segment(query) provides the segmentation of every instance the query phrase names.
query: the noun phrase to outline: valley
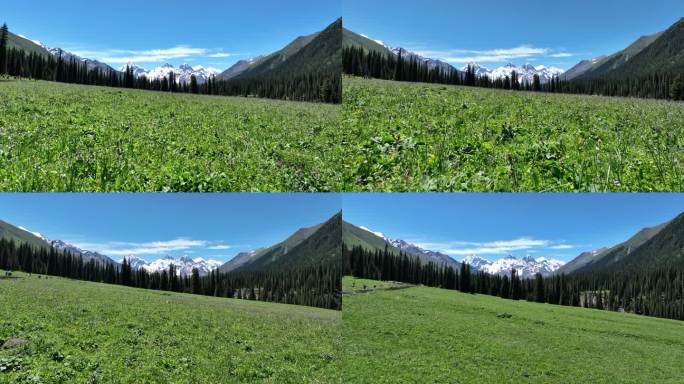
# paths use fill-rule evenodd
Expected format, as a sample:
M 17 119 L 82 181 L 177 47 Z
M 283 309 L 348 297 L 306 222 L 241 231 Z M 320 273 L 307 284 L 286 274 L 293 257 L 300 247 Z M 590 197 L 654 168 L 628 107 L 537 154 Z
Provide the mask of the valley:
M 505 383 L 535 382 L 554 383 L 634 383 L 645 382 L 676 383 L 684 373 L 679 357 L 684 329 L 683 322 L 602 311 L 508 300 L 487 296 L 426 287 L 410 287 L 402 289 L 387 289 L 387 283 L 344 277 L 343 284 L 344 293 L 353 290 L 352 285 L 379 286 L 376 290 L 344 295 L 342 350 L 343 381 L 358 383 L 440 383 L 447 382 L 470 383 L 490 382 Z
M 204 382 L 279 383 L 334 383 L 337 372 L 335 367 L 340 358 L 337 347 L 340 337 L 341 314 L 337 311 L 299 306 L 210 297 L 142 289 L 14 272 L 14 279 L 0 278 L 0 305 L 3 314 L 0 326 L 0 361 L 0 383 L 117 382 L 156 382 L 191 383 Z

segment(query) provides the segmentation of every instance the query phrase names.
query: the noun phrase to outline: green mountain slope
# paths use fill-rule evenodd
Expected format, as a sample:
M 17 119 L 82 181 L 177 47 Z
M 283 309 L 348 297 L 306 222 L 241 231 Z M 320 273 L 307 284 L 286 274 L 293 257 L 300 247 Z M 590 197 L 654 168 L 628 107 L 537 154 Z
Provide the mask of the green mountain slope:
M 25 230 L 23 230 L 15 226 L 4 221 L 0 220 L 0 237 L 9 240 L 14 240 L 16 244 L 28 244 L 34 247 L 38 248 L 43 247 L 48 248 L 52 247 L 45 240 Z
M 344 221 L 343 224 L 343 232 L 342 236 L 344 244 L 349 248 L 360 246 L 368 250 L 373 251 L 378 250 L 383 251 L 387 247 L 392 252 L 399 254 L 399 249 L 389 244 L 382 238 L 366 230 Z
M 349 248 L 360 246 L 370 251 L 378 250 L 383 252 L 386 248 L 391 252 L 397 255 L 403 253 L 418 258 L 421 262 L 426 264 L 431 262 L 440 265 L 447 265 L 456 269 L 460 267 L 460 263 L 448 256 L 439 252 L 424 250 L 410 243 L 400 240 L 394 240 L 390 243 L 382 237 L 362 228 L 356 226 L 347 222 L 343 222 L 343 243 Z
M 684 212 L 666 224 L 661 225 L 657 233 L 647 239 L 637 248 L 628 254 L 628 256 L 622 259 L 618 267 L 625 271 L 636 269 L 647 269 L 667 267 L 680 267 L 684 266 Z
M 338 19 L 323 31 L 306 36 L 299 37 L 282 49 L 267 56 L 261 57 L 251 62 L 244 61 L 236 64 L 235 68 L 231 68 L 218 76 L 219 80 L 233 79 L 237 80 L 270 77 L 296 76 L 320 72 L 332 72 L 341 73 L 342 23 L 341 19 Z
M 283 270 L 320 265 L 331 265 L 342 262 L 341 248 L 342 244 L 342 223 L 341 214 L 337 214 L 326 222 L 310 227 L 300 229 L 284 241 L 270 247 L 240 254 L 219 268 L 221 272 L 239 271 L 250 271 Z
M 351 31 L 347 29 L 343 29 L 343 46 L 348 46 L 361 47 L 368 51 L 372 51 L 383 54 L 387 55 L 391 55 L 392 53 L 389 49 L 382 45 L 368 38 Z
M 633 43 L 623 50 L 612 55 L 602 58 L 594 63 L 582 73 L 575 75 L 571 72 L 570 76 L 566 74 L 568 79 L 575 78 L 588 79 L 608 75 L 617 70 L 628 63 L 637 56 L 645 49 L 655 42 L 665 32 L 659 32 L 655 34 L 646 36 L 642 36 Z
M 682 255 L 684 255 L 684 214 L 670 221 L 656 226 L 642 229 L 629 239 L 624 242 L 595 254 L 584 253 L 556 271 L 556 274 L 585 273 L 608 271 L 612 272 L 634 267 L 644 269 L 664 266 L 674 263 L 682 262 Z
M 684 69 L 684 19 L 681 19 L 665 31 L 659 34 L 643 37 L 626 49 L 624 54 L 612 61 L 608 61 L 579 77 L 580 80 L 602 77 L 613 79 L 621 79 L 633 77 L 641 77 L 658 73 L 681 73 Z
M 46 49 L 37 44 L 32 41 L 9 32 L 8 37 L 8 46 L 11 50 L 13 48 L 23 50 L 28 53 L 37 53 L 37 54 L 49 56 L 50 54 Z

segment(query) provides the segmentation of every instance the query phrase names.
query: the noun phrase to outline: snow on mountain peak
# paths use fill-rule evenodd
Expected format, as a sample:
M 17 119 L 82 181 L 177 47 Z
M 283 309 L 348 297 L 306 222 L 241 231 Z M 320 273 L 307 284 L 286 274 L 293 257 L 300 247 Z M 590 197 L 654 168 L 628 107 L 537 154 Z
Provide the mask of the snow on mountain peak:
M 516 269 L 519 276 L 523 278 L 532 278 L 536 273 L 540 273 L 544 276 L 548 276 L 565 264 L 564 261 L 549 259 L 542 257 L 535 258 L 531 256 L 526 256 L 520 259 L 510 255 L 493 262 L 478 256 L 475 255 L 464 258 L 462 261 L 477 270 L 496 275 L 510 275 L 512 269 Z
M 515 66 L 512 62 L 493 70 L 489 70 L 474 63 L 468 65 L 472 65 L 476 70 L 476 74 L 478 77 L 487 76 L 493 80 L 501 79 L 512 76 L 513 70 L 517 73 L 519 81 L 522 83 L 532 83 L 534 80 L 534 75 L 538 75 L 541 83 L 548 83 L 555 77 L 559 76 L 565 72 L 562 69 L 554 67 L 547 67 L 543 65 L 535 66 L 527 63 L 520 67 Z M 462 69 L 465 71 L 467 66 Z
M 125 71 L 127 66 L 129 66 L 133 69 L 134 75 L 137 78 L 144 76 L 148 79 L 153 81 L 169 77 L 169 74 L 173 72 L 177 83 L 181 84 L 185 83 L 189 84 L 193 75 L 196 77 L 198 84 L 204 84 L 211 78 L 221 73 L 218 69 L 212 68 L 205 68 L 200 65 L 195 66 L 185 63 L 181 65 L 177 68 L 168 63 L 151 70 L 147 70 L 132 63 L 129 63 L 121 68 L 121 72 Z
M 31 231 L 21 226 L 18 226 L 18 228 L 35 236 L 45 241 L 49 242 L 49 240 L 40 233 Z
M 126 258 L 133 269 L 143 269 L 150 273 L 168 271 L 170 266 L 174 265 L 178 276 L 190 276 L 195 268 L 199 271 L 200 276 L 206 275 L 219 267 L 224 263 L 216 260 L 206 260 L 200 257 L 192 258 L 186 255 L 179 258 L 178 259 L 172 256 L 166 256 L 151 262 L 132 256 Z
M 362 226 L 360 226 L 360 228 L 375 235 L 384 239 L 386 239 L 385 235 L 381 232 L 376 231 L 372 231 L 372 230 L 366 227 Z

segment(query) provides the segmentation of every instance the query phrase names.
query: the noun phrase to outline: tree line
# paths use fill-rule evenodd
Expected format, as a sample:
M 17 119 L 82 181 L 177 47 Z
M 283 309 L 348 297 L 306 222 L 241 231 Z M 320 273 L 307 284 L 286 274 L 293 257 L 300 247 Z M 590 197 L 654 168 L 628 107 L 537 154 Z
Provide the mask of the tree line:
M 254 97 L 299 101 L 334 103 L 341 103 L 341 77 L 339 73 L 316 71 L 302 75 L 257 77 L 248 79 L 222 80 L 212 77 L 200 85 L 194 74 L 188 82 L 178 80 L 173 72 L 160 79 L 149 79 L 144 76 L 136 77 L 131 67 L 127 66 L 122 72 L 104 69 L 99 67 L 89 68 L 86 63 L 70 58 L 64 58 L 61 54 L 57 57 L 8 47 L 8 30 L 5 23 L 0 36 L 0 74 L 18 77 L 59 82 L 167 92 L 190 93 L 208 95 Z
M 355 246 L 350 249 L 345 245 L 343 249 L 345 263 L 344 274 L 356 277 L 387 281 L 395 281 L 461 291 L 465 293 L 484 294 L 508 299 L 625 312 L 655 317 L 684 320 L 684 266 L 641 270 L 643 271 L 586 273 L 543 277 L 540 273 L 531 278 L 523 279 L 514 268 L 509 275 L 493 275 L 474 270 L 466 263 L 461 263 L 458 271 L 450 266 L 431 263 L 422 263 L 418 258 L 401 252 L 397 255 L 387 247 L 383 250 L 370 251 L 360 246 Z
M 512 90 L 629 97 L 684 100 L 684 75 L 672 73 L 656 73 L 646 76 L 617 79 L 604 77 L 586 80 L 564 80 L 557 76 L 544 83 L 536 73 L 531 81 L 521 80 L 520 74 L 515 71 L 503 78 L 493 79 L 485 75 L 479 77 L 474 66 L 468 65 L 463 72 L 452 68 L 447 70 L 436 66 L 432 68 L 413 56 L 403 57 L 401 51 L 397 55 L 365 50 L 361 47 L 350 46 L 343 49 L 343 72 L 348 75 L 399 81 L 432 83 Z
M 293 269 L 285 271 L 253 272 L 234 272 L 222 273 L 215 269 L 206 275 L 200 276 L 199 271 L 195 268 L 190 276 L 180 275 L 172 264 L 167 270 L 152 273 L 145 270 L 132 268 L 128 260 L 124 259 L 121 265 L 101 262 L 94 259 L 84 260 L 81 256 L 44 247 L 36 248 L 23 243 L 17 244 L 12 240 L 0 239 L 0 269 L 22 271 L 28 273 L 65 277 L 66 278 L 149 289 L 189 293 L 211 296 L 292 304 L 341 310 L 341 269 L 337 266 L 318 266 Z

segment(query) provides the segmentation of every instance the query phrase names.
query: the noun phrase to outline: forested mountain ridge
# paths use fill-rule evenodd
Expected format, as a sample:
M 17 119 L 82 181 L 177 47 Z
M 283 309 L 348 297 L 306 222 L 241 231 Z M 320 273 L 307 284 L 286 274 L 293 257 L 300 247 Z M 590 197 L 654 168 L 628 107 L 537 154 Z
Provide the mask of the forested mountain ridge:
M 226 80 L 236 78 L 245 78 L 253 76 L 262 75 L 278 67 L 288 60 L 303 48 L 314 40 L 319 35 L 319 31 L 310 35 L 298 37 L 286 46 L 280 50 L 265 56 L 259 56 L 253 59 L 240 61 L 216 77 L 220 80 Z
M 367 51 L 371 51 L 382 54 L 386 55 L 394 53 L 390 49 L 383 45 L 379 44 L 379 43 L 345 28 L 343 28 L 343 46 L 346 47 L 352 47 L 352 46 L 364 48 Z
M 584 79 L 601 76 L 614 70 L 625 64 L 654 42 L 658 38 L 664 33 L 662 31 L 651 35 L 642 36 L 634 42 L 624 49 L 611 55 L 598 57 L 590 61 L 586 60 L 581 62 L 574 67 L 567 71 L 563 78 L 567 80 L 571 80 L 575 78 L 580 78 Z
M 649 265 L 653 266 L 649 255 L 643 254 L 635 257 L 635 253 L 646 243 L 658 235 L 665 228 L 678 219 L 674 220 L 651 227 L 647 227 L 640 230 L 634 235 L 625 241 L 612 247 L 604 249 L 594 254 L 583 253 L 560 269 L 556 271 L 556 274 L 585 273 L 601 271 L 610 271 L 620 267 L 628 260 L 639 260 L 645 269 Z M 657 255 L 650 255 L 654 257 Z
M 0 220 L 0 239 L 4 239 L 9 241 L 13 241 L 17 244 L 26 244 L 35 248 L 44 248 L 49 249 L 51 246 L 47 240 L 27 230 L 18 227 L 4 221 Z
M 606 63 L 597 68 L 599 72 L 596 76 L 591 73 L 580 77 L 579 79 L 589 79 L 599 76 L 603 76 L 609 79 L 623 79 L 631 77 L 643 77 L 658 73 L 663 74 L 675 74 L 684 72 L 684 17 L 662 33 L 642 38 L 627 49 L 639 50 L 637 54 L 627 60 L 622 61 L 621 65 L 619 60 L 616 66 L 611 67 L 611 63 Z
M 286 270 L 323 265 L 330 266 L 341 266 L 342 226 L 341 212 L 326 221 L 313 226 L 299 229 L 285 240 L 272 246 L 242 253 L 220 267 L 220 272 L 232 272 Z
M 343 224 L 343 233 L 342 235 L 345 246 L 349 249 L 359 246 L 369 252 L 373 252 L 377 251 L 382 252 L 387 251 L 397 256 L 401 254 L 405 254 L 409 256 L 418 258 L 422 264 L 433 263 L 438 266 L 449 266 L 456 269 L 460 267 L 460 263 L 445 254 L 438 252 L 424 249 L 416 245 L 400 239 L 393 239 L 373 232 L 365 228 L 356 226 L 345 221 Z
M 25 244 L 37 249 L 43 249 L 47 250 L 54 249 L 60 252 L 69 253 L 73 256 L 82 257 L 85 262 L 92 260 L 106 264 L 118 265 L 115 261 L 108 257 L 99 253 L 81 249 L 73 245 L 60 240 L 51 240 L 44 237 L 38 233 L 33 232 L 0 220 L 0 239 L 4 239 L 8 241 L 12 241 L 17 245 Z
M 45 56 L 50 56 L 50 52 L 42 46 L 33 41 L 15 34 L 10 31 L 8 34 L 8 48 L 22 50 L 28 53 L 33 53 Z

